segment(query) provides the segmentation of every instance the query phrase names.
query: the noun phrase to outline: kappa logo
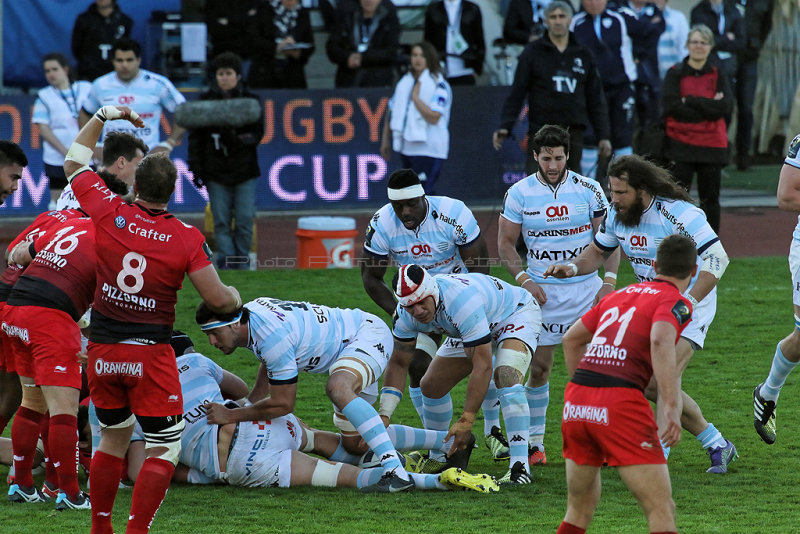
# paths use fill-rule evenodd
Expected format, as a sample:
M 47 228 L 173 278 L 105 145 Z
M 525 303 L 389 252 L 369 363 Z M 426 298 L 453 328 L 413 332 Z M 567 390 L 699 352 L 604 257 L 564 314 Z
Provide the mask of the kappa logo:
M 114 221 L 115 226 L 120 229 L 124 228 L 126 226 L 126 222 L 125 218 L 121 216 L 117 216 Z
M 510 440 L 508 441 L 513 442 L 525 441 L 527 439 L 518 434 L 514 434 L 516 435 Z

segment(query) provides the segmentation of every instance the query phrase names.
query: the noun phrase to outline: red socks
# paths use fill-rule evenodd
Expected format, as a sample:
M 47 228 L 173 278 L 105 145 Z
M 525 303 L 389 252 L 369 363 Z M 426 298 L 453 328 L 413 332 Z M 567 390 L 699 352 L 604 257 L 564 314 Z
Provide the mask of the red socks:
M 115 498 L 118 490 L 124 459 L 99 451 L 93 456 L 90 473 L 90 480 L 92 521 L 91 534 L 113 534 L 111 518 Z
M 59 489 L 59 483 L 57 471 L 53 464 L 54 460 L 50 453 L 49 439 L 50 425 L 50 417 L 49 412 L 46 412 L 40 422 L 40 436 L 42 441 L 44 453 L 45 475 L 45 480 L 51 489 Z
M 40 421 L 44 418 L 42 414 L 21 406 L 18 411 L 12 425 L 12 447 L 14 456 L 15 476 L 15 483 L 24 487 L 30 487 L 34 485 L 32 470 L 37 443 L 40 431 Z
M 130 517 L 127 527 L 126 534 L 146 534 L 149 529 L 155 515 L 162 503 L 170 483 L 175 467 L 171 462 L 158 458 L 151 457 L 146 459 L 137 478 L 132 498 Z M 97 469 L 93 464 L 92 473 Z M 94 495 L 94 486 L 92 486 L 92 495 Z
M 59 489 L 71 498 L 75 498 L 80 491 L 77 479 L 77 443 L 78 439 L 77 426 L 77 419 L 74 415 L 63 414 L 50 417 L 49 448 L 49 456 L 57 472 Z
M 583 534 L 587 531 L 572 524 L 563 520 L 558 529 L 556 534 Z

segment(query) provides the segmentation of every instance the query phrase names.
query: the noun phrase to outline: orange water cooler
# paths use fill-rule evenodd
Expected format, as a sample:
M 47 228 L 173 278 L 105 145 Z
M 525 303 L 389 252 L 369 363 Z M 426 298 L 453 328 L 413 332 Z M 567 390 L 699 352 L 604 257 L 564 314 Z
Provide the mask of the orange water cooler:
M 353 268 L 354 246 L 354 239 L 358 233 L 355 219 L 348 217 L 317 216 L 299 217 L 296 234 L 298 241 L 297 257 L 299 269 L 348 268 Z

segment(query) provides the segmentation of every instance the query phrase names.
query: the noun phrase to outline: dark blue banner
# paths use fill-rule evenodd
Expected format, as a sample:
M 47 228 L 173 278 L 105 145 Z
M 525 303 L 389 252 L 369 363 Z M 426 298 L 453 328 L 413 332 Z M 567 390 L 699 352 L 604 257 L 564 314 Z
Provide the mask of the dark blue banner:
M 264 102 L 265 134 L 258 149 L 261 174 L 257 192 L 256 205 L 259 210 L 304 210 L 342 208 L 376 208 L 386 202 L 385 178 L 401 164 L 398 154 L 387 164 L 379 155 L 380 137 L 390 91 L 382 89 L 366 90 L 262 91 L 258 93 Z M 523 177 L 524 153 L 520 141 L 508 141 L 500 152 L 493 151 L 491 139 L 506 92 L 506 87 L 456 87 L 450 125 L 451 139 L 450 154 L 437 185 L 437 193 L 455 197 L 470 203 L 499 203 L 508 186 Z M 46 209 L 49 201 L 49 182 L 44 174 L 41 153 L 42 142 L 37 129 L 30 125 L 33 96 L 19 96 L 0 99 L 0 138 L 13 140 L 22 146 L 30 160 L 17 192 L 6 200 L 0 211 L 34 215 Z M 196 189 L 186 163 L 186 138 L 171 154 L 179 175 L 170 209 L 177 212 L 203 210 L 207 200 L 206 188 Z M 524 139 L 525 125 L 520 123 L 515 129 L 516 139 Z

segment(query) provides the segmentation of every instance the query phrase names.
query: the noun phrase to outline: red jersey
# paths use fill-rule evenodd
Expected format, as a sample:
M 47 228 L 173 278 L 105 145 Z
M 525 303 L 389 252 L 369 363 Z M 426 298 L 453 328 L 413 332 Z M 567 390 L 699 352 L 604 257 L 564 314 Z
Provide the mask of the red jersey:
M 653 375 L 650 348 L 650 336 L 652 325 L 659 321 L 667 321 L 675 327 L 677 332 L 676 341 L 691 319 L 692 308 L 690 302 L 682 296 L 675 285 L 665 280 L 655 279 L 650 281 L 634 284 L 608 295 L 584 315 L 581 320 L 586 328 L 595 333 L 577 368 L 576 375 L 582 370 L 619 379 L 643 390 Z M 580 384 L 592 385 L 581 379 Z
M 96 227 L 97 280 L 93 303 L 91 341 L 98 343 L 113 343 L 128 339 L 150 342 L 166 343 L 170 340 L 178 291 L 182 286 L 185 275 L 210 265 L 210 252 L 200 231 L 184 223 L 164 210 L 151 210 L 135 203 L 130 206 L 109 190 L 101 178 L 90 169 L 75 176 L 72 182 L 72 189 L 83 210 L 88 213 Z
M 10 251 L 20 242 L 28 240 L 34 240 L 39 236 L 44 234 L 51 226 L 59 224 L 73 218 L 87 216 L 82 211 L 71 209 L 68 210 L 44 212 L 37 216 L 35 220 L 10 243 L 7 250 Z M 3 272 L 0 276 L 0 301 L 4 302 L 7 300 L 12 288 L 21 275 L 25 268 L 15 264 L 10 264 Z
M 56 225 L 51 225 L 46 232 L 40 234 L 33 243 L 35 256 L 15 285 L 8 299 L 9 304 L 15 306 L 37 306 L 56 309 L 66 312 L 76 321 L 84 314 L 91 304 L 96 284 L 95 274 L 96 266 L 95 239 L 95 227 L 88 217 L 68 219 Z

